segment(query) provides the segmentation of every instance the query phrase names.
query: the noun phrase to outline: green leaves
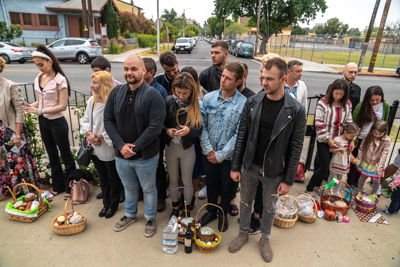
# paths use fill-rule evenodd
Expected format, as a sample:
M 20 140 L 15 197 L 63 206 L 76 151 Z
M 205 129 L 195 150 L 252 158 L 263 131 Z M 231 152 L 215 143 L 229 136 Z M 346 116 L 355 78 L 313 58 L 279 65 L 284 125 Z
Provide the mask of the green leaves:
M 8 27 L 5 21 L 0 21 L 0 41 L 4 41 L 8 42 L 14 39 L 14 38 L 18 38 L 22 36 L 23 32 L 23 31 L 20 25 L 19 24 L 15 25 L 12 25 Z

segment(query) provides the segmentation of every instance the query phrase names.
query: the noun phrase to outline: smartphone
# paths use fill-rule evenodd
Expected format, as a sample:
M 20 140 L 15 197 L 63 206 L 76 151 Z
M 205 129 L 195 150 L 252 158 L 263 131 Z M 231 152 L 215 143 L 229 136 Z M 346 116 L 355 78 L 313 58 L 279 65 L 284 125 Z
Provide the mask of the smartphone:
M 26 102 L 24 98 L 22 96 L 20 99 L 22 103 L 23 106 L 26 106 Z

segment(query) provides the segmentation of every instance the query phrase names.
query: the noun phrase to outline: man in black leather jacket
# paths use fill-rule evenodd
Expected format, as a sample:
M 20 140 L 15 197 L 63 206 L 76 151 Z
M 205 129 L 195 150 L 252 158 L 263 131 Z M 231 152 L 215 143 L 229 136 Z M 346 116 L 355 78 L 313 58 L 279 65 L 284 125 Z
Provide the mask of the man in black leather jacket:
M 305 125 L 305 110 L 300 103 L 284 91 L 287 75 L 287 64 L 280 58 L 272 58 L 265 63 L 262 75 L 262 85 L 264 90 L 248 100 L 243 110 L 231 167 L 231 178 L 235 181 L 241 181 L 240 222 L 239 236 L 231 242 L 228 250 L 232 253 L 237 252 L 247 240 L 250 226 L 251 208 L 259 181 L 261 181 L 263 188 L 263 210 L 261 231 L 262 235 L 260 240 L 261 246 L 261 254 L 264 260 L 268 262 L 272 261 L 272 250 L 269 243 L 269 239 L 275 214 L 275 204 L 278 194 L 287 194 L 294 182 L 296 171 L 303 145 Z

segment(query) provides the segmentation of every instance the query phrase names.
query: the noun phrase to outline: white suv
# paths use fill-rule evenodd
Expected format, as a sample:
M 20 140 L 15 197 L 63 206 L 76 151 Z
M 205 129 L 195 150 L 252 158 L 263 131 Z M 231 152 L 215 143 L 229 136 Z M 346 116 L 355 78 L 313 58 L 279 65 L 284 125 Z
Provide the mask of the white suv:
M 80 38 L 64 38 L 56 41 L 47 46 L 53 53 L 57 59 L 62 60 L 77 60 L 81 64 L 87 64 L 95 58 L 103 55 L 102 53 L 102 49 L 99 45 L 95 40 Z
M 178 38 L 175 45 L 175 53 L 178 54 L 179 52 L 186 51 L 190 54 L 191 54 L 192 48 L 191 42 L 190 42 L 189 38 Z

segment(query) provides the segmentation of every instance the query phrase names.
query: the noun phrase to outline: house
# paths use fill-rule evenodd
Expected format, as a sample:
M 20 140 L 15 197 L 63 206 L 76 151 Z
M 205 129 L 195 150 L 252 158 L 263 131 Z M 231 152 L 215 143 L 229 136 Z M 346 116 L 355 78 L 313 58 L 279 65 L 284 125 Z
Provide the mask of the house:
M 7 25 L 13 25 L 20 24 L 23 30 L 23 35 L 19 38 L 14 40 L 14 42 L 23 41 L 28 45 L 35 43 L 49 43 L 57 39 L 68 37 L 80 37 L 87 36 L 86 31 L 89 26 L 83 23 L 82 14 L 82 0 L 0 0 L 0 20 L 6 21 Z M 96 39 L 101 39 L 101 13 L 108 1 L 112 1 L 115 10 L 119 13 L 129 7 L 130 12 L 137 14 L 141 13 L 141 8 L 134 6 L 132 0 L 130 4 L 117 0 L 91 0 L 92 8 L 94 33 Z M 88 11 L 88 4 L 89 0 L 87 0 L 86 8 Z

